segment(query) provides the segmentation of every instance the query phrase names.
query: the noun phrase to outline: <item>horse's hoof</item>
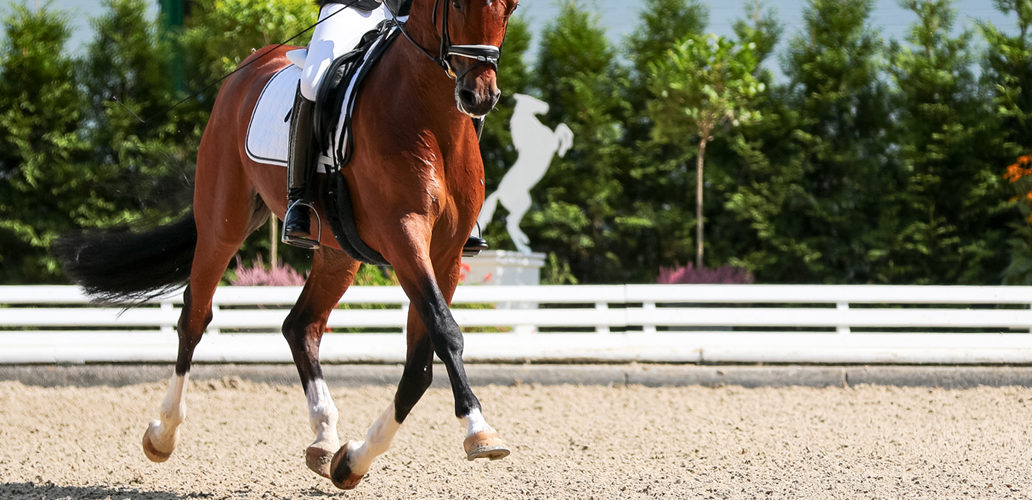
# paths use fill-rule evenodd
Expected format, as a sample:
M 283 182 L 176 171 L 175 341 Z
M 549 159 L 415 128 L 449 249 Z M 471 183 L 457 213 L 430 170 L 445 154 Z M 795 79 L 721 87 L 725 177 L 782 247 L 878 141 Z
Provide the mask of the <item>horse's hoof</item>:
M 343 446 L 334 454 L 330 463 L 330 472 L 329 477 L 332 483 L 337 487 L 343 490 L 347 490 L 354 489 L 363 478 L 363 474 L 356 474 L 352 472 L 349 463 L 350 443 Z
M 311 470 L 326 478 L 331 478 L 330 471 L 330 467 L 334 453 L 333 451 L 313 446 L 306 448 L 306 464 Z
M 510 454 L 510 451 L 501 437 L 495 431 L 480 431 L 466 438 L 464 442 L 464 448 L 467 454 L 467 460 L 471 461 L 480 458 L 487 458 L 491 460 L 498 460 L 504 458 Z
M 158 463 L 167 461 L 171 455 L 172 451 L 166 452 L 162 452 L 155 447 L 150 436 L 151 428 L 148 428 L 143 437 L 142 444 L 144 452 L 147 458 L 153 462 Z

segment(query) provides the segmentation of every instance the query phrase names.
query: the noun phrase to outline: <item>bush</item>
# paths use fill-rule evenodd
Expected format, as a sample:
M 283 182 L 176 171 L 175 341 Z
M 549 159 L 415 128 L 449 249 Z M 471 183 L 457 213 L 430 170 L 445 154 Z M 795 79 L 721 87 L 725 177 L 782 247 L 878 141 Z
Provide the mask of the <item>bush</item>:
M 686 266 L 674 268 L 661 268 L 657 281 L 662 284 L 752 284 L 754 280 L 753 276 L 747 269 L 730 266 L 722 266 L 715 269 L 701 268 L 697 269 L 690 263 Z
M 299 286 L 304 284 L 306 278 L 282 261 L 267 270 L 259 254 L 250 267 L 244 267 L 240 257 L 236 256 L 237 266 L 235 272 L 236 277 L 230 280 L 230 284 L 236 286 Z

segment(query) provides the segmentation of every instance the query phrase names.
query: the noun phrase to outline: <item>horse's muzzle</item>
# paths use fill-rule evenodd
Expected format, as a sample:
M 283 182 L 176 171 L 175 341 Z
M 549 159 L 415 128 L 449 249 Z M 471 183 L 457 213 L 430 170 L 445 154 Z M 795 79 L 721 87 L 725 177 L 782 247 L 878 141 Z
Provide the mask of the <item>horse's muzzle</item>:
M 482 117 L 492 110 L 499 100 L 501 92 L 497 86 L 496 72 L 493 67 L 485 66 L 468 72 L 456 81 L 455 94 L 456 104 L 459 111 L 474 117 Z

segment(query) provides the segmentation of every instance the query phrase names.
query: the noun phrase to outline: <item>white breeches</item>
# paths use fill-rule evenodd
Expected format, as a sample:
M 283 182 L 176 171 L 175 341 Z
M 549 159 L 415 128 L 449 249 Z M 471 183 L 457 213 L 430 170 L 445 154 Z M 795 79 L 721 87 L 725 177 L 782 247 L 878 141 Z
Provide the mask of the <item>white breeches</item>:
M 315 101 L 318 90 L 333 60 L 355 48 L 363 35 L 389 16 L 389 13 L 384 6 L 369 12 L 353 8 L 348 8 L 340 4 L 328 4 L 320 9 L 319 17 L 320 23 L 315 29 L 308 47 L 308 52 L 300 82 L 300 93 L 308 100 Z

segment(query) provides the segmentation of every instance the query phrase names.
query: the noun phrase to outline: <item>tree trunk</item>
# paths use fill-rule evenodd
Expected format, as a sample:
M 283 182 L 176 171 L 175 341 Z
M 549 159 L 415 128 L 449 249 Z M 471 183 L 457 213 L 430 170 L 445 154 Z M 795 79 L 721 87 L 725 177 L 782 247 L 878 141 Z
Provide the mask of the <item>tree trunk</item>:
M 697 249 L 696 256 L 696 269 L 703 269 L 703 176 L 704 156 L 708 138 L 705 133 L 699 144 L 699 150 L 697 158 L 697 178 L 696 201 L 696 215 L 697 219 L 696 230 Z

